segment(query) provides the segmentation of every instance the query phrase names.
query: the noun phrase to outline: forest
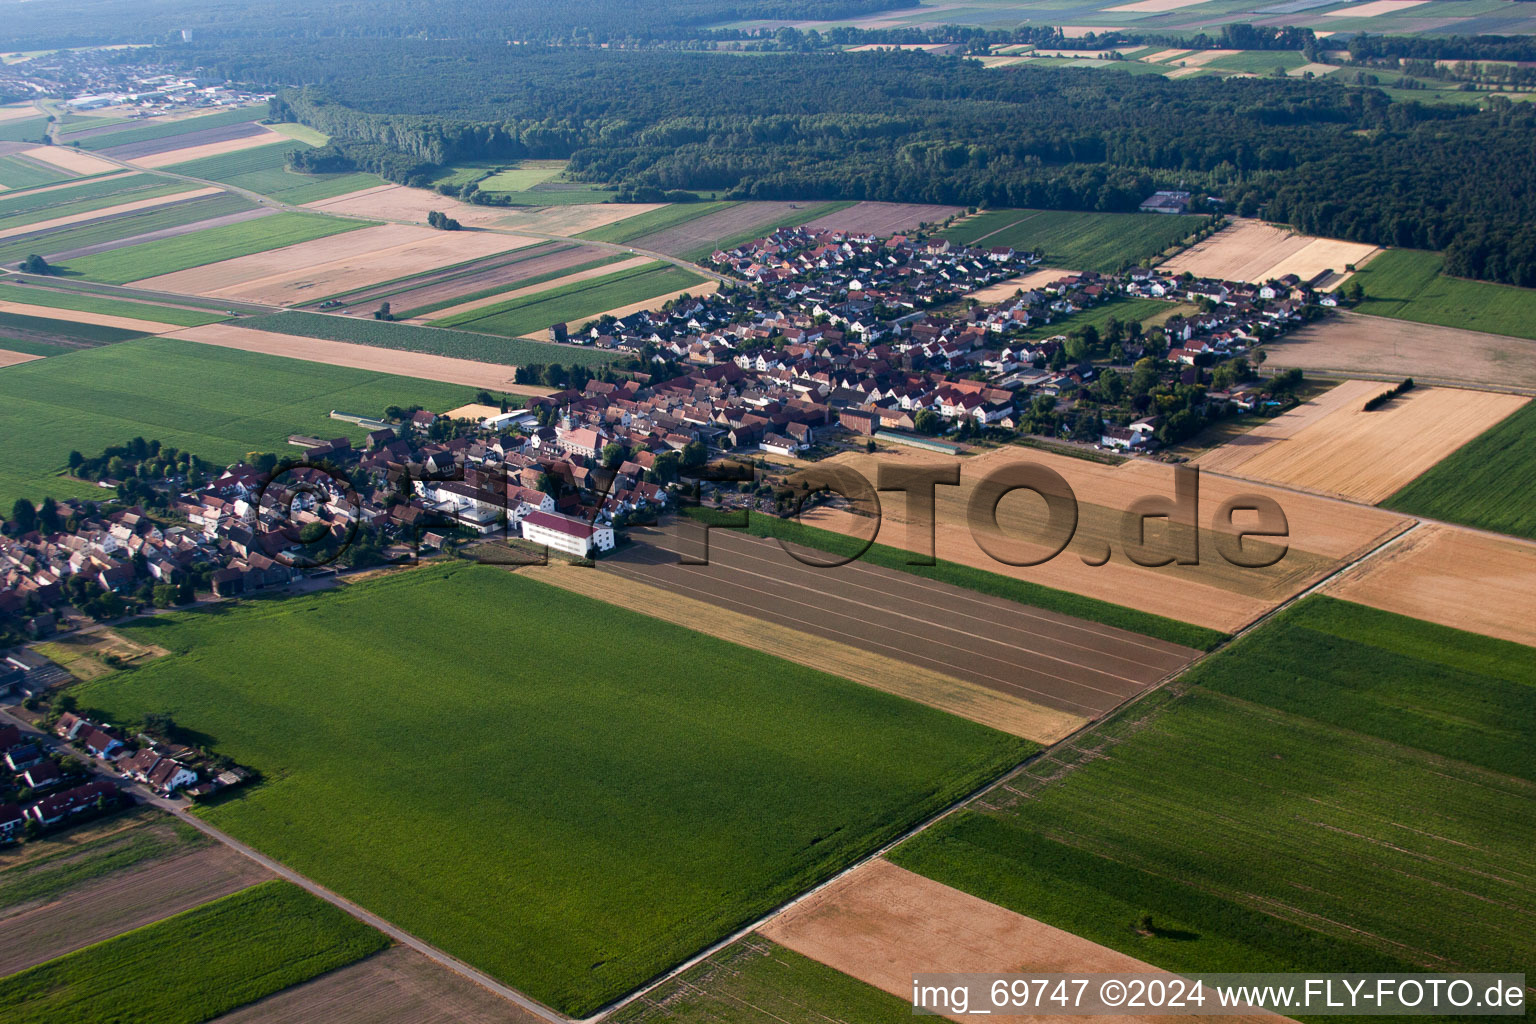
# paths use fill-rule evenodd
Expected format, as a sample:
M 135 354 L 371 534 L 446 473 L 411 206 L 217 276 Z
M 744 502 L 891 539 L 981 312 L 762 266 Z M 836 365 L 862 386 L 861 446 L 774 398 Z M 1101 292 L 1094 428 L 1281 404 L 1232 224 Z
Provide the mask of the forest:
M 342 149 L 360 142 L 380 169 L 379 147 L 404 155 L 401 166 L 437 165 L 470 158 L 569 157 L 573 177 L 626 188 L 712 192 L 736 199 L 856 199 L 1111 211 L 1133 210 L 1153 188 L 1181 184 L 1243 216 L 1263 215 L 1310 233 L 1447 252 L 1447 273 L 1536 286 L 1536 189 L 1518 187 L 1536 166 L 1536 109 L 1495 97 L 1487 109 L 1392 102 L 1383 93 L 1330 81 L 1195 78 L 1179 80 L 1068 69 L 984 69 L 973 62 L 918 53 L 784 54 L 767 58 L 652 51 L 519 50 L 402 40 L 368 42 L 375 60 L 345 60 L 346 41 L 259 55 L 234 47 L 210 62 L 221 74 L 259 83 L 312 82 L 283 92 L 276 112 L 333 135 Z

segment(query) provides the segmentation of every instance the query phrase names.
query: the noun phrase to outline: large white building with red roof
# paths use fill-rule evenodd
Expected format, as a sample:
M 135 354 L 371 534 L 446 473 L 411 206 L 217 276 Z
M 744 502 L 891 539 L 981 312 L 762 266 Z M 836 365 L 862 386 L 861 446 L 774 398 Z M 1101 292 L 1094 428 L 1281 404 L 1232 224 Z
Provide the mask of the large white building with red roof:
M 520 524 L 523 538 L 559 551 L 583 557 L 589 556 L 594 550 L 603 551 L 611 550 L 615 546 L 614 531 L 610 526 L 590 524 L 584 520 L 554 512 L 534 511 L 524 517 Z

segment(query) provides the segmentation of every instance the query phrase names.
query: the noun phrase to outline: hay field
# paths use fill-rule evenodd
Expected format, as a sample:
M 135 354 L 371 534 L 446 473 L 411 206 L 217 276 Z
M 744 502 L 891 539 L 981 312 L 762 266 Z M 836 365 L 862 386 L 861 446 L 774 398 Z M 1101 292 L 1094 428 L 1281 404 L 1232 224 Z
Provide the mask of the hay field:
M 622 220 L 658 209 L 665 204 L 634 204 L 602 203 L 598 204 L 574 204 L 541 208 L 529 207 L 500 208 L 500 216 L 490 225 L 501 229 L 567 238 Z
M 1016 736 L 1045 744 L 1055 742 L 1085 724 L 1087 719 L 1038 704 L 950 676 L 741 613 L 609 572 L 555 564 L 519 569 L 521 573 L 574 592 L 761 651 L 966 718 Z
M 996 303 L 1012 297 L 1016 291 L 1036 288 L 1077 272 L 1053 267 L 1037 267 L 1026 274 L 991 285 L 968 294 L 966 298 L 974 298 L 983 303 Z
M 159 334 L 181 329 L 178 325 L 109 314 L 47 306 L 41 306 L 0 300 L 0 312 L 26 316 L 63 320 L 71 322 L 118 328 L 149 334 Z
M 468 226 L 477 227 L 495 226 L 508 215 L 505 209 L 467 204 L 427 189 L 413 188 L 396 184 L 384 184 L 305 204 L 307 208 L 337 215 L 398 221 L 405 220 L 425 224 L 431 211 L 440 211 Z
M 1421 382 L 1469 383 L 1494 387 L 1536 389 L 1536 342 L 1502 335 L 1346 312 L 1304 326 L 1265 345 L 1267 369 L 1299 368 L 1330 373 L 1400 379 L 1410 376 Z
M 1428 522 L 1329 585 L 1328 592 L 1332 596 L 1451 627 L 1536 647 L 1536 564 L 1536 543 Z
M 159 168 L 179 163 L 273 144 L 291 142 L 288 137 L 265 128 L 262 133 L 214 142 L 210 142 L 129 158 L 129 162 L 137 166 L 147 168 Z
M 121 170 L 120 166 L 109 161 L 69 147 L 49 145 L 33 147 L 22 151 L 22 155 L 65 170 L 79 176 L 102 174 Z
M 399 278 L 533 244 L 535 240 L 514 235 L 450 232 L 410 225 L 389 224 L 354 231 L 134 282 L 138 287 L 223 298 L 235 298 L 281 305 L 305 303 L 382 281 Z
M 32 234 L 52 229 L 85 222 L 89 222 L 151 208 L 212 196 L 223 191 L 214 187 L 208 187 L 150 197 L 20 225 L 0 230 L 0 239 Z
M 1389 389 L 1386 383 L 1349 380 L 1307 404 L 1219 447 L 1198 461 L 1205 469 L 1373 504 L 1385 500 L 1443 459 L 1528 403 L 1525 397 L 1447 388 L 1419 387 L 1370 412 L 1361 411 L 1366 400 Z
M 1373 246 L 1307 236 L 1254 219 L 1234 218 L 1227 227 L 1164 262 L 1161 269 L 1176 273 L 1190 272 L 1197 276 L 1235 281 L 1260 282 L 1289 273 L 1308 279 L 1324 270 L 1331 269 L 1342 274 L 1346 264 L 1360 264 L 1377 251 Z
M 961 461 L 961 486 L 936 488 L 938 558 L 1231 633 L 1408 524 L 1406 517 L 1214 476 L 1200 480 L 1200 565 L 1145 568 L 1128 560 L 1121 541 L 1122 518 L 1131 501 L 1146 495 L 1173 496 L 1172 466 L 1136 460 L 1114 467 L 1030 449 L 1004 447 Z M 1054 470 L 1070 484 L 1081 506 L 1075 538 L 1064 552 L 1042 565 L 1015 568 L 995 561 L 979 546 L 967 527 L 967 503 L 976 483 L 1002 465 L 1031 462 Z M 1234 566 L 1218 555 L 1211 520 L 1215 511 L 1229 496 L 1266 493 L 1286 512 L 1290 532 L 1288 552 L 1274 565 L 1261 569 Z M 1024 539 L 1042 536 L 1045 520 L 1044 503 L 1025 491 L 1005 497 L 998 508 L 1000 525 L 1007 535 Z M 845 453 L 828 462 L 853 468 L 873 482 L 880 461 L 909 465 L 954 461 L 916 449 L 877 454 Z M 884 498 L 879 543 L 910 549 L 902 499 Z M 859 537 L 868 537 L 868 521 L 837 510 L 818 509 L 803 516 L 808 524 Z M 1147 526 L 1148 544 L 1160 551 L 1168 531 L 1154 519 Z M 1251 539 L 1246 549 L 1272 550 Z M 1028 546 L 1037 557 L 1045 553 L 1043 546 Z M 1109 562 L 1095 566 L 1107 551 L 1112 551 Z

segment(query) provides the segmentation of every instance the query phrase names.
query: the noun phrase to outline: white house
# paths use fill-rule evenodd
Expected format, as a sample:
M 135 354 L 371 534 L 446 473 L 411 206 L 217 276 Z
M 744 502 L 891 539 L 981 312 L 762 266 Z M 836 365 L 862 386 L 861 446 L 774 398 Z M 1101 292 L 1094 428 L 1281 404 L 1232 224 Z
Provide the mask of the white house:
M 614 530 L 609 526 L 595 526 L 577 518 L 553 512 L 535 511 L 524 516 L 520 525 L 523 538 L 556 550 L 583 557 L 590 555 L 593 550 L 602 551 L 612 550 L 615 545 Z

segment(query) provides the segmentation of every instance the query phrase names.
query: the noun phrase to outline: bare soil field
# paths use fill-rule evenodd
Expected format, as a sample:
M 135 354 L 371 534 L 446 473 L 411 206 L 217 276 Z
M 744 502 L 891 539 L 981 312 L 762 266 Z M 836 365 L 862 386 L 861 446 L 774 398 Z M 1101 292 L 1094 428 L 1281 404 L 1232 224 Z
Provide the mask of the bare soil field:
M 1236 281 L 1259 282 L 1294 272 L 1305 280 L 1326 269 L 1342 272 L 1347 264 L 1359 264 L 1377 251 L 1374 246 L 1306 236 L 1253 219 L 1234 218 L 1230 225 L 1161 264 L 1161 269 L 1177 273 L 1190 272 L 1197 276 Z
M 1327 590 L 1332 596 L 1404 615 L 1536 647 L 1536 543 L 1434 523 L 1423 525 L 1399 542 L 1338 579 Z
M 465 226 L 480 227 L 494 226 L 507 215 L 505 209 L 464 203 L 429 190 L 394 184 L 386 184 L 307 204 L 306 208 L 338 215 L 375 219 L 426 223 L 430 211 L 437 210 L 459 221 Z
M 447 232 L 410 225 L 390 224 L 353 231 L 134 282 L 136 287 L 292 306 L 336 294 L 533 244 L 534 239 L 502 234 L 471 232 Z
M 107 875 L 68 890 L 63 896 L 42 904 L 22 904 L 0 912 L 0 975 L 5 975 L 183 911 L 273 877 L 263 867 L 227 847 L 215 846 Z
M 1305 326 L 1265 346 L 1268 369 L 1297 367 L 1315 371 L 1399 379 L 1410 376 L 1422 382 L 1467 383 L 1494 387 L 1536 389 L 1536 342 L 1505 336 L 1345 312 Z
M 904 204 L 880 202 L 861 202 L 849 208 L 810 221 L 807 226 L 820 229 L 868 233 L 883 237 L 915 230 L 922 224 L 939 224 L 947 218 L 965 212 L 959 207 L 918 204 Z
M 0 348 L 0 368 L 16 365 L 44 357 L 32 354 L 20 353 Z M 3 345 L 3 340 L 0 340 L 0 345 Z
M 1162 973 L 1149 964 L 908 871 L 880 858 L 847 873 L 758 929 L 764 937 L 896 996 L 911 999 L 914 972 Z M 1210 1018 L 1176 1016 L 1142 1017 L 1126 1015 L 1095 1018 L 1108 1024 L 1148 1021 L 1183 1024 Z M 1054 1018 L 1021 1015 L 1014 1020 L 1046 1023 Z M 1223 1020 L 1283 1021 L 1268 1015 Z M 975 1019 L 959 1015 L 945 1015 L 957 1020 Z
M 712 279 L 691 286 L 611 309 L 590 313 L 572 322 L 572 327 L 608 316 L 621 318 L 637 312 L 657 309 L 666 303 L 686 295 L 697 298 L 714 294 L 720 289 L 720 282 Z M 522 336 L 527 339 L 543 341 L 547 339 L 547 332 L 538 332 Z M 538 286 L 538 290 L 548 290 L 552 285 L 547 284 Z
M 1301 407 L 1231 441 L 1198 460 L 1201 468 L 1373 504 L 1385 500 L 1445 457 L 1506 418 L 1529 400 L 1519 396 L 1445 388 L 1417 388 L 1368 413 L 1363 411 L 1364 402 L 1389 388 L 1384 382 L 1348 381 Z
M 179 330 L 180 326 L 170 324 L 113 315 L 66 309 L 49 306 L 37 306 L 0 300 L 0 312 L 79 323 L 105 326 L 140 331 L 147 334 L 157 334 Z
M 1173 497 L 1173 467 L 1139 459 L 1114 467 L 1031 449 L 1004 447 L 961 461 L 961 486 L 936 488 L 937 557 L 1230 633 L 1408 525 L 1410 520 L 1399 515 L 1214 476 L 1202 477 L 1199 499 L 1200 564 L 1147 567 L 1133 563 L 1125 554 L 1121 530 L 1130 503 L 1144 496 Z M 969 528 L 967 503 L 978 481 L 1010 463 L 1032 463 L 1052 469 L 1068 482 L 1078 500 L 1079 517 L 1074 538 L 1063 553 L 1038 566 L 1013 567 L 994 560 L 980 547 Z M 1232 565 L 1217 553 L 1218 533 L 1211 527 L 1214 514 L 1223 501 L 1241 494 L 1262 494 L 1277 502 L 1287 517 L 1289 536 L 1286 554 L 1267 569 Z M 998 523 L 1005 537 L 1027 540 L 1044 536 L 1045 502 L 1025 490 L 1004 497 L 998 506 Z M 913 465 L 955 461 L 936 454 L 915 449 L 878 454 L 844 453 L 829 463 L 850 466 L 874 482 L 879 462 Z M 910 549 L 902 499 L 894 495 L 884 499 L 879 543 Z M 867 520 L 838 510 L 818 509 L 803 516 L 808 524 L 860 537 L 868 536 Z M 1152 554 L 1166 551 L 1171 532 L 1159 519 L 1146 522 L 1146 539 Z M 1251 553 L 1278 553 L 1269 543 L 1250 538 L 1243 547 Z M 1031 557 L 1043 557 L 1049 550 L 1032 542 L 1025 545 Z M 1239 528 L 1252 522 L 1251 515 L 1236 519 Z M 983 530 L 983 539 L 997 540 L 990 530 Z
M 395 946 L 357 963 L 293 987 L 214 1019 L 217 1024 L 466 1024 L 545 1024 L 542 1019 L 405 946 Z
M 515 394 L 542 396 L 550 393 L 549 389 L 520 385 L 513 380 L 514 367 L 414 352 L 295 336 L 219 324 L 184 329 L 168 336 L 189 341 L 266 354 L 457 384 Z
M 1076 273 L 1076 271 L 1047 267 L 1037 267 L 1028 273 L 995 284 L 968 294 L 966 298 L 974 298 L 983 303 L 996 303 L 1012 297 L 1016 291 L 1033 289 L 1059 279 Z
M 431 313 L 427 320 L 445 319 L 454 315 L 522 297 L 556 289 L 587 280 L 650 265 L 656 262 L 649 257 L 641 256 L 627 260 L 590 269 L 522 288 L 517 288 L 445 308 Z
M 23 151 L 22 155 L 66 170 L 78 175 L 103 174 L 121 169 L 118 165 L 94 155 L 65 146 L 37 146 Z
M 825 629 L 812 633 L 785 625 L 782 615 L 767 619 L 760 612 L 742 611 L 740 602 L 725 608 L 712 593 L 707 601 L 688 596 L 681 581 L 665 588 L 643 581 L 653 577 L 604 560 L 604 571 L 557 565 L 527 567 L 519 571 L 541 581 L 799 663 L 1044 744 L 1055 742 L 1085 724 L 1087 719 L 984 686 L 894 655 L 869 650 L 871 643 L 854 646 L 829 637 Z
M 820 204 L 808 202 L 755 201 L 742 203 L 642 237 L 631 242 L 635 248 L 678 256 L 703 247 L 715 245 L 721 240 L 792 218 L 795 210 L 808 210 Z
M 220 188 L 206 187 L 169 195 L 137 200 L 95 210 L 63 216 L 0 230 L 0 238 L 7 238 L 37 233 L 72 225 L 92 222 L 134 212 L 198 199 L 220 193 Z
M 260 133 L 219 141 L 208 142 L 136 157 L 130 161 L 136 166 L 153 169 L 213 156 L 279 143 L 291 142 L 287 137 L 262 127 Z

